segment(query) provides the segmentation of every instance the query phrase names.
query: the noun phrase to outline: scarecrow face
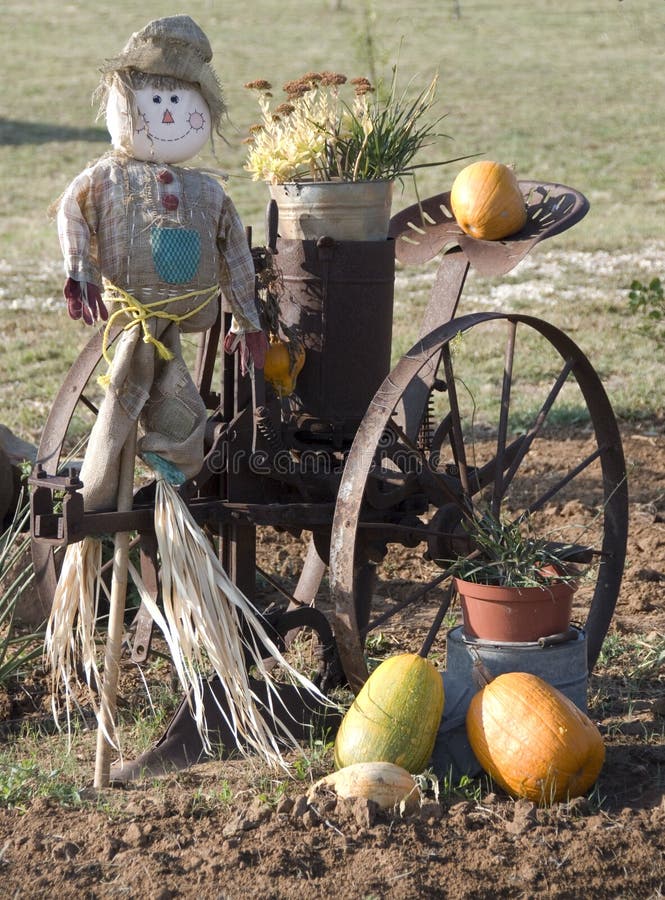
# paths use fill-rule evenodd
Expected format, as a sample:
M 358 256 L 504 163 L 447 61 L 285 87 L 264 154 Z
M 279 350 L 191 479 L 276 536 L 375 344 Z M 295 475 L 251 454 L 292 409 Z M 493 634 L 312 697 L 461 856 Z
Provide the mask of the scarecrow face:
M 118 95 L 112 90 L 109 96 L 107 111 L 107 124 L 115 147 L 124 146 L 136 159 L 169 163 L 182 162 L 193 157 L 202 150 L 210 136 L 211 122 L 209 107 L 200 92 L 194 87 L 182 87 L 167 89 L 149 84 L 135 91 L 134 97 L 135 111 L 133 119 L 133 130 L 128 141 L 127 114 L 123 115 L 122 104 Z

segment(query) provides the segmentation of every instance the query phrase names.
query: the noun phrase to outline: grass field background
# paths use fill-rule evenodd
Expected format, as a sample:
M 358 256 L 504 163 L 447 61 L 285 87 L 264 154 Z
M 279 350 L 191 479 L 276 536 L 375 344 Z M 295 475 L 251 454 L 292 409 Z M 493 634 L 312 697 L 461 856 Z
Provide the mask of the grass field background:
M 103 122 L 97 122 L 91 100 L 101 62 L 119 51 L 131 33 L 155 17 L 187 11 L 208 33 L 229 106 L 228 143 L 198 161 L 229 173 L 228 187 L 245 221 L 260 231 L 267 192 L 244 173 L 244 134 L 257 115 L 254 98 L 242 85 L 263 76 L 276 86 L 310 69 L 330 69 L 389 80 L 393 63 L 399 58 L 399 83 L 419 89 L 439 71 L 439 111 L 446 114 L 442 129 L 448 134 L 423 154 L 428 161 L 475 153 L 514 164 L 519 176 L 568 183 L 588 195 L 592 211 L 575 229 L 536 249 L 531 259 L 499 284 L 472 277 L 464 308 L 520 308 L 553 320 L 570 330 L 608 382 L 611 397 L 623 418 L 661 414 L 663 363 L 633 331 L 625 300 L 627 286 L 635 276 L 643 280 L 663 272 L 665 175 L 662 126 L 665 121 L 665 3 L 661 0 L 519 0 L 503 4 L 485 0 L 446 2 L 378 0 L 259 0 L 251 5 L 192 0 L 185 7 L 169 2 L 94 4 L 6 0 L 0 43 L 0 325 L 3 341 L 0 369 L 1 420 L 30 439 L 37 435 L 56 389 L 87 335 L 67 318 L 61 302 L 62 262 L 48 207 L 78 172 L 110 146 Z M 396 305 L 395 354 L 409 346 L 429 285 L 427 273 L 399 273 Z M 423 171 L 417 185 L 423 197 L 448 188 L 462 163 Z M 414 201 L 413 187 L 396 192 L 395 210 Z

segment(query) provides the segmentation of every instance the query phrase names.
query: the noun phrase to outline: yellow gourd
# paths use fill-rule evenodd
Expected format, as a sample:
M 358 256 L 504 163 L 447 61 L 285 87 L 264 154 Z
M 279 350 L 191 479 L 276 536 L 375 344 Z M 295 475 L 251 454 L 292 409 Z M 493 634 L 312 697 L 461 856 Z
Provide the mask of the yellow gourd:
M 282 340 L 275 335 L 271 333 L 264 365 L 264 379 L 271 384 L 281 398 L 290 395 L 295 389 L 297 378 L 305 362 L 305 351 L 301 342 L 295 339 L 288 341 Z
M 527 219 L 526 204 L 514 172 L 506 165 L 492 161 L 477 161 L 464 168 L 454 180 L 450 196 L 451 208 L 457 222 L 464 232 L 475 238 L 487 240 L 498 240 L 514 234 L 523 228 Z
M 469 742 L 480 765 L 503 789 L 513 796 L 526 798 L 543 805 L 582 795 L 594 784 L 601 770 L 605 756 L 603 739 L 593 722 L 565 695 L 536 675 L 514 672 L 497 676 L 474 696 L 467 712 L 466 727 Z

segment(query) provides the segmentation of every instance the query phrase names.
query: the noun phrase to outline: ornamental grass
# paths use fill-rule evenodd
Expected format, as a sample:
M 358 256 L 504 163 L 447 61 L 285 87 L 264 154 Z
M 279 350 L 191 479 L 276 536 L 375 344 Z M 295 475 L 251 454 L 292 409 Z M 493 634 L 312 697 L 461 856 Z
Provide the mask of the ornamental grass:
M 27 666 L 40 658 L 42 634 L 38 632 L 25 633 L 16 626 L 16 611 L 22 595 L 30 586 L 34 579 L 34 569 L 31 563 L 25 563 L 30 541 L 28 529 L 30 511 L 24 491 L 16 507 L 11 523 L 0 536 L 0 686 L 5 685 Z

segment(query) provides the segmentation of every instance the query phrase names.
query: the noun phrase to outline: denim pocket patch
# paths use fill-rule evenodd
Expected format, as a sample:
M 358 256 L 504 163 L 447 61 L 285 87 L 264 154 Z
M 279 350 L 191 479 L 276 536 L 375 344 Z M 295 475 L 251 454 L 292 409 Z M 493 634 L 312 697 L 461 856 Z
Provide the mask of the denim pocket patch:
M 185 283 L 193 280 L 196 275 L 199 266 L 201 249 L 200 244 L 200 237 L 197 231 L 189 229 L 154 227 L 151 230 L 150 238 L 153 261 L 159 277 L 164 281 L 171 284 Z

